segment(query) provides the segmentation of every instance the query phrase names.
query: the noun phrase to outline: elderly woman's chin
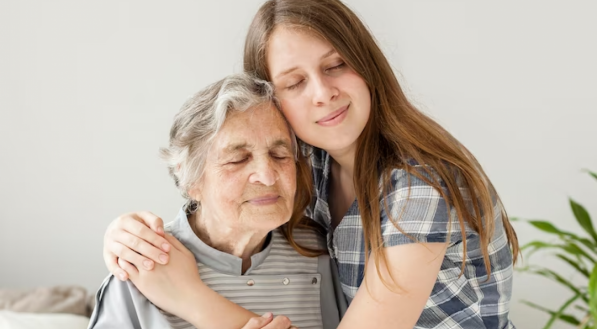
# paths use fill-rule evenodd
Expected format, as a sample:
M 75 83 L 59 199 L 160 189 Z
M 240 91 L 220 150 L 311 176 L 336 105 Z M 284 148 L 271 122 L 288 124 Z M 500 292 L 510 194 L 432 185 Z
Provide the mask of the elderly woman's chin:
M 270 231 L 288 222 L 292 214 L 292 200 L 290 203 L 283 197 L 277 195 L 275 196 L 262 196 L 250 199 L 244 202 L 241 208 L 240 220 L 245 224 L 250 224 L 255 228 Z

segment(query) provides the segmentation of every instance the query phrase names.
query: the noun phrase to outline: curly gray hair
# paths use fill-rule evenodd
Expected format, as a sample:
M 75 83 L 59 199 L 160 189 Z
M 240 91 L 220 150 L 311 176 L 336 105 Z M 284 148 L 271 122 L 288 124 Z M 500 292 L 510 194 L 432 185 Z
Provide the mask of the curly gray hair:
M 170 142 L 168 148 L 160 148 L 160 155 L 166 161 L 169 171 L 184 198 L 190 199 L 188 192 L 201 177 L 204 171 L 206 157 L 216 135 L 220 130 L 230 112 L 235 111 L 242 112 L 255 107 L 272 104 L 279 109 L 279 105 L 275 98 L 273 86 L 266 81 L 258 79 L 246 74 L 234 74 L 208 86 L 194 95 L 184 104 L 179 112 L 175 117 L 170 133 Z M 297 150 L 294 134 L 289 126 L 295 154 Z

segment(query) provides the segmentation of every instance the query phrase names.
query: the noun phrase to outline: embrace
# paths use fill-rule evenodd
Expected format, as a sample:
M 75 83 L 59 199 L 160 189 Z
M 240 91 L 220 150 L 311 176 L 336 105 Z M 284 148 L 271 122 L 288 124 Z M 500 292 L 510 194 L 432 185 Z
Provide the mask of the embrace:
M 111 273 L 99 290 L 89 328 L 338 328 L 485 328 L 494 329 L 515 328 L 508 316 L 512 287 L 512 268 L 519 252 L 517 238 L 495 189 L 474 156 L 442 127 L 415 108 L 402 92 L 391 66 L 362 21 L 339 0 L 268 0 L 260 7 L 249 29 L 244 50 L 244 73 L 224 78 L 200 91 L 183 105 L 172 126 L 169 145 L 161 153 L 178 189 L 187 200 L 174 220 L 166 224 L 150 212 L 127 213 L 114 220 L 105 234 L 104 258 Z

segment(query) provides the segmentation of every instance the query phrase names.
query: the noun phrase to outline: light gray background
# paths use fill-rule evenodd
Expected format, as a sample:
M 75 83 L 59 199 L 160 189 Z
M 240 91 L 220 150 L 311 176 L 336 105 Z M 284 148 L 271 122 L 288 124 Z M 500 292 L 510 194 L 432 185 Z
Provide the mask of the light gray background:
M 247 26 L 261 2 L 256 0 L 198 1 L 150 1 L 0 0 L 0 287 L 21 288 L 61 284 L 80 284 L 93 292 L 107 273 L 101 255 L 103 232 L 110 221 L 122 212 L 149 209 L 167 220 L 173 218 L 182 201 L 157 154 L 158 147 L 166 145 L 172 117 L 187 97 L 210 82 L 241 69 L 241 51 Z M 597 5 L 591 1 L 414 1 L 348 0 L 348 4 L 363 18 L 376 36 L 414 103 L 441 123 L 474 152 L 496 185 L 511 215 L 550 219 L 569 230 L 579 231 L 567 206 L 567 196 L 573 196 L 597 216 L 597 184 L 580 171 L 583 167 L 597 170 L 597 140 L 593 131 L 597 123 Z M 511 316 L 519 328 L 539 328 L 546 316 L 519 303 L 524 298 L 554 307 L 562 303 L 569 293 L 545 280 L 516 273 Z M 518 222 L 516 226 L 521 242 L 546 237 Z M 562 268 L 563 274 L 570 274 L 563 265 L 545 258 L 543 262 Z

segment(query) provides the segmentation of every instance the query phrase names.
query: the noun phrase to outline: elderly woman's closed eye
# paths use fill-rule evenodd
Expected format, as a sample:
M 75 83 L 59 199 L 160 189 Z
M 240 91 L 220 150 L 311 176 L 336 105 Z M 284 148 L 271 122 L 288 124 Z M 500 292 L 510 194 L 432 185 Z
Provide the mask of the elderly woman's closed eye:
M 203 284 L 250 311 L 260 314 L 268 311 L 280 314 L 292 309 L 288 316 L 294 325 L 316 328 L 335 328 L 346 305 L 341 290 L 334 284 L 335 269 L 331 266 L 329 256 L 322 255 L 325 244 L 303 215 L 311 199 L 310 169 L 298 148 L 295 137 L 276 105 L 270 84 L 244 75 L 229 77 L 201 91 L 185 104 L 177 116 L 171 130 L 169 147 L 162 149 L 161 153 L 177 186 L 187 201 L 174 221 L 166 225 L 166 230 L 179 240 L 167 237 L 173 247 L 170 264 L 160 265 L 150 272 L 122 262 L 121 266 L 126 267 L 134 284 L 107 278 L 97 295 L 97 303 L 89 328 L 159 328 L 172 325 L 178 328 L 202 325 L 201 319 L 194 319 L 192 310 L 186 309 L 191 303 L 180 297 L 185 290 L 194 289 L 199 293 Z

